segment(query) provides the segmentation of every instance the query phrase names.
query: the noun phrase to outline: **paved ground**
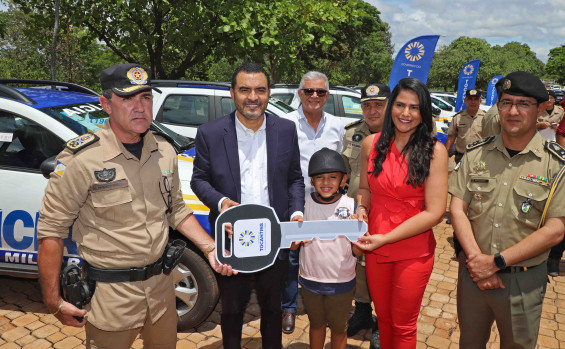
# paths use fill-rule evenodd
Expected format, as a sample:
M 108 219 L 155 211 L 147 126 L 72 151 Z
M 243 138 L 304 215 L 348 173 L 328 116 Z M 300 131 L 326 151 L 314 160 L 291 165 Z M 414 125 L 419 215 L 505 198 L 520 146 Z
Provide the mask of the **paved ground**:
M 41 301 L 39 285 L 36 280 L 31 280 L 0 277 L 0 349 L 17 348 L 83 348 L 84 330 L 62 326 L 52 315 L 48 314 Z M 459 332 L 456 317 L 456 292 L 457 262 L 452 259 L 454 253 L 450 243 L 452 232 L 451 226 L 441 223 L 433 229 L 437 240 L 436 258 L 433 273 L 425 293 L 418 325 L 418 348 L 458 348 Z M 538 344 L 538 348 L 565 348 L 565 276 L 560 276 L 552 279 L 548 287 L 542 316 L 540 333 Z M 209 319 L 196 329 L 178 334 L 177 348 L 200 348 L 213 349 L 221 347 L 218 306 Z M 253 296 L 245 318 L 243 342 L 245 348 L 261 348 L 259 328 L 259 309 Z M 283 335 L 283 343 L 285 348 L 299 349 L 308 348 L 308 321 L 300 302 L 295 332 L 290 335 Z M 348 348 L 369 348 L 370 329 L 348 339 Z M 498 348 L 499 338 L 495 326 L 492 331 L 489 348 Z M 142 348 L 141 340 L 134 342 L 134 348 Z M 565 261 L 562 261 L 561 270 L 565 271 Z

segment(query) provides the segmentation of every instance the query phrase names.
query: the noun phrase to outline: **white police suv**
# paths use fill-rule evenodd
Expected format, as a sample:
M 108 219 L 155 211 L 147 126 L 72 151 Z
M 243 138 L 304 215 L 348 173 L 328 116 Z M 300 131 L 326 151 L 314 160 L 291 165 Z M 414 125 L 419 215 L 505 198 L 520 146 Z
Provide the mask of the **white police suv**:
M 63 148 L 68 140 L 90 131 L 97 131 L 109 118 L 99 104 L 99 95 L 93 91 L 78 85 L 58 82 L 26 80 L 0 79 L 0 181 L 2 188 L 0 196 L 0 275 L 24 277 L 38 277 L 37 250 L 38 244 L 36 227 L 40 208 L 49 173 L 54 171 L 54 158 Z M 177 300 L 177 310 L 179 317 L 179 330 L 195 327 L 206 319 L 216 306 L 219 294 L 217 283 L 213 272 L 200 252 L 191 242 L 185 239 L 187 245 L 181 262 L 174 272 L 174 278 Z M 210 210 L 200 202 L 191 190 L 189 184 L 192 173 L 192 163 L 194 156 L 193 142 L 188 138 L 179 135 L 154 121 L 150 128 L 166 137 L 179 153 L 179 173 L 185 203 L 194 210 L 196 217 L 209 232 L 208 214 Z M 80 264 L 76 244 L 70 237 L 65 240 L 64 263 Z M 181 238 L 180 233 L 171 230 L 171 238 Z

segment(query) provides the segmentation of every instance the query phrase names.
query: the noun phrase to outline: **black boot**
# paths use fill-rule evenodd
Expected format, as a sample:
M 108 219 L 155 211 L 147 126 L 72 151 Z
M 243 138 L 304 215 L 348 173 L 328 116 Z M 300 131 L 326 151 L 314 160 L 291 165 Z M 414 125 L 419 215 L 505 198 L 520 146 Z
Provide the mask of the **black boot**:
M 380 338 L 378 330 L 378 323 L 379 322 L 375 321 L 372 327 L 372 331 L 370 343 L 370 349 L 381 349 L 380 342 Z
M 363 329 L 367 329 L 372 327 L 372 309 L 370 303 L 362 303 L 355 301 L 355 309 L 353 314 L 348 322 L 347 336 L 349 337 L 353 336 Z

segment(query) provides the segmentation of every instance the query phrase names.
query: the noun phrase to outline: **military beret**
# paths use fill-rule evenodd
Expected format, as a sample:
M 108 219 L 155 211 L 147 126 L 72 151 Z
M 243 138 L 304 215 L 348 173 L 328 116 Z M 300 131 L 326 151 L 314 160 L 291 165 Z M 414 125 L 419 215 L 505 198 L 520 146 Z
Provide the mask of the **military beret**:
M 126 97 L 142 91 L 153 89 L 150 85 L 151 76 L 148 69 L 142 65 L 129 63 L 127 64 L 120 64 L 112 66 L 104 70 L 100 74 L 100 79 L 102 90 L 111 90 L 119 96 Z
M 521 71 L 517 71 L 509 74 L 502 78 L 502 87 L 501 92 L 511 95 L 529 97 L 535 98 L 539 102 L 543 102 L 548 100 L 548 93 L 544 85 L 539 78 L 527 72 Z
M 555 97 L 553 98 L 557 98 L 556 93 L 552 90 L 547 90 L 549 95 Z
M 385 100 L 390 98 L 390 89 L 387 85 L 381 84 L 369 84 L 361 90 L 361 102 L 369 100 Z
M 466 97 L 472 96 L 476 96 L 481 97 L 481 91 L 476 89 L 471 89 L 466 91 Z

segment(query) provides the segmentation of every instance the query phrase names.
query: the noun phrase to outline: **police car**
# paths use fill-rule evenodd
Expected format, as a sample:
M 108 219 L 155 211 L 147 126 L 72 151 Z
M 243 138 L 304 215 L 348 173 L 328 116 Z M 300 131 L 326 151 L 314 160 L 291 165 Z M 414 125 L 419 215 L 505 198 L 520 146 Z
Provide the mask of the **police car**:
M 188 137 L 195 138 L 198 126 L 206 122 L 223 116 L 235 110 L 235 104 L 230 95 L 230 84 L 222 82 L 190 81 L 179 80 L 152 80 L 150 85 L 157 87 L 159 91 L 153 91 L 154 100 L 153 107 L 153 113 L 154 119 L 163 124 L 175 132 Z M 267 107 L 267 112 L 279 116 L 296 110 L 277 98 L 270 98 Z
M 44 81 L 0 79 L 0 181 L 2 188 L 0 199 L 0 274 L 21 277 L 38 277 L 37 252 L 38 244 L 36 227 L 42 200 L 49 175 L 55 168 L 55 157 L 63 148 L 68 140 L 90 131 L 97 131 L 109 118 L 101 107 L 98 93 L 81 86 L 67 83 Z M 180 329 L 192 328 L 204 321 L 214 309 L 218 301 L 219 291 L 214 274 L 200 251 L 187 240 L 187 247 L 179 265 L 174 272 L 174 278 Z M 167 138 L 179 153 L 179 171 L 184 199 L 202 225 L 209 230 L 207 216 L 210 210 L 199 201 L 191 190 L 189 184 L 192 174 L 192 163 L 194 156 L 193 141 L 175 133 L 154 121 L 150 128 Z M 76 243 L 69 237 L 64 242 L 64 263 L 80 264 Z M 180 233 L 171 231 L 171 238 L 178 238 Z M 25 87 L 12 87 L 7 84 L 12 84 Z

